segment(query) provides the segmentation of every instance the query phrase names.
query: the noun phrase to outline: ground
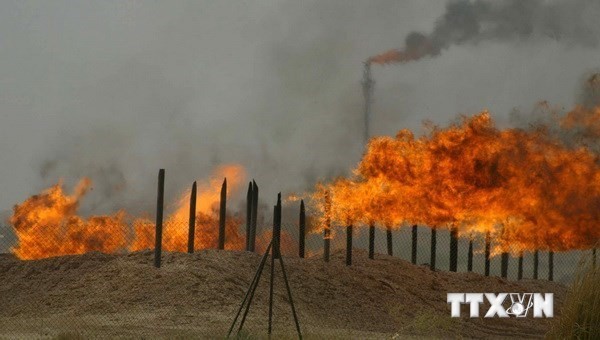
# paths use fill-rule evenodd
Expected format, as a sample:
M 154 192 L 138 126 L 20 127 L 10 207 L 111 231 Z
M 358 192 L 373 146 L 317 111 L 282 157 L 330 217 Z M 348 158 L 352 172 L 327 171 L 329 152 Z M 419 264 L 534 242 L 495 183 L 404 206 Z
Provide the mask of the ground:
M 153 268 L 153 253 L 148 251 L 117 255 L 93 253 L 22 262 L 10 255 L 0 255 L 0 338 L 86 338 L 90 337 L 151 338 L 224 338 L 260 261 L 260 255 L 241 251 L 203 250 L 194 254 L 163 253 L 162 269 Z M 469 319 L 466 307 L 460 319 L 451 319 L 446 297 L 447 292 L 555 292 L 555 314 L 559 313 L 566 286 L 542 280 L 509 281 L 473 273 L 431 272 L 427 266 L 416 266 L 397 258 L 378 254 L 374 260 L 369 260 L 363 250 L 356 250 L 352 267 L 344 264 L 344 251 L 334 252 L 328 264 L 319 257 L 304 259 L 286 257 L 285 262 L 303 333 L 309 338 L 354 338 L 459 337 L 470 338 L 493 337 L 542 337 L 549 328 L 550 319 L 519 318 L 499 319 Z M 268 313 L 268 280 L 269 266 L 268 262 L 242 334 L 246 338 L 261 338 L 266 332 Z M 276 266 L 274 325 L 274 335 L 294 338 L 294 325 L 279 266 Z M 482 307 L 482 315 L 488 308 Z

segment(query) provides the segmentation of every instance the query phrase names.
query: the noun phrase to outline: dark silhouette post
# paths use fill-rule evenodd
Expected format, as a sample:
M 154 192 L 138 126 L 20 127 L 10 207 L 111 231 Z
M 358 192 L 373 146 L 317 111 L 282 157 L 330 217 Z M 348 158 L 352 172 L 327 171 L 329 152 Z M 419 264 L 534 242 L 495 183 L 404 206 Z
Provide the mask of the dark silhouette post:
M 226 218 L 226 203 L 227 185 L 227 181 L 225 177 L 222 185 L 220 197 L 219 221 L 219 223 L 218 249 L 224 249 L 225 244 Z
M 503 252 L 501 255 L 501 277 L 503 278 L 507 278 L 509 261 L 509 256 L 508 252 Z
M 374 259 L 374 248 L 375 232 L 375 228 L 374 224 L 371 224 L 369 227 L 369 253 L 368 255 L 369 259 Z
M 252 182 L 253 185 L 252 210 L 251 235 L 250 240 L 250 251 L 255 251 L 255 245 L 257 229 L 258 204 L 259 198 L 259 188 L 254 180 Z
M 491 238 L 490 231 L 487 231 L 485 237 L 485 276 L 489 276 L 490 274 L 490 256 Z
M 302 199 L 300 205 L 299 226 L 299 257 L 304 259 L 305 255 L 305 231 L 306 233 L 305 226 L 306 222 L 305 209 L 304 202 Z
M 468 272 L 472 272 L 473 268 L 473 240 L 471 237 L 469 240 L 468 253 L 468 257 L 467 268 Z
M 418 229 L 417 225 L 413 225 L 412 228 L 412 251 L 411 258 L 412 264 L 416 264 L 417 262 L 417 237 Z
M 432 226 L 431 230 L 431 234 L 430 255 L 430 270 L 434 271 L 436 267 L 436 245 L 437 241 L 436 228 Z
M 349 266 L 352 264 L 352 255 L 353 235 L 353 227 L 351 224 L 346 227 L 346 265 Z
M 534 279 L 538 279 L 538 274 L 539 256 L 539 252 L 537 249 L 534 253 L 534 257 L 533 262 L 534 260 L 533 269 L 533 277 Z
M 195 230 L 196 208 L 197 184 L 194 180 L 190 196 L 189 222 L 188 241 L 188 253 L 194 253 L 195 237 Z
M 553 251 L 549 251 L 548 258 L 549 269 L 548 274 L 548 279 L 549 281 L 553 281 L 554 262 L 554 253 Z
M 393 241 L 392 230 L 391 226 L 387 226 L 386 229 L 387 248 L 387 252 L 389 256 L 393 256 Z
M 161 265 L 162 241 L 163 221 L 164 194 L 164 190 L 165 170 L 160 168 L 158 178 L 157 203 L 156 215 L 155 234 L 155 243 L 154 262 L 154 266 L 159 269 Z
M 252 209 L 253 205 L 252 201 L 253 197 L 253 189 L 252 182 L 249 182 L 248 191 L 247 189 L 246 214 L 246 250 L 249 251 L 250 249 L 251 230 L 252 220 Z
M 450 271 L 455 272 L 457 271 L 458 249 L 458 230 L 456 226 L 452 226 L 450 231 L 451 235 L 450 240 L 450 255 L 449 262 L 450 260 L 449 269 Z
M 520 251 L 518 261 L 518 280 L 521 280 L 523 277 L 523 251 Z

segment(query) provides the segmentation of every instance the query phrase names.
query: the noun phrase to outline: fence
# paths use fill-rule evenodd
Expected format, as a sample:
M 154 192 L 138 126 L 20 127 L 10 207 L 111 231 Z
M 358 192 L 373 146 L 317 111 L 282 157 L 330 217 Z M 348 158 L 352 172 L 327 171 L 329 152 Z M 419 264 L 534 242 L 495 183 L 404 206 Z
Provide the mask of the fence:
M 105 224 L 100 228 L 86 229 L 86 224 L 34 226 L 18 238 L 12 226 L 0 226 L 0 298 L 0 328 L 12 336 L 23 337 L 45 331 L 51 336 L 153 336 L 175 337 L 224 335 L 255 269 L 272 236 L 272 217 L 275 212 L 258 210 L 258 185 L 252 182 L 248 190 L 246 211 L 235 214 L 227 213 L 225 181 L 218 210 L 208 219 L 196 214 L 195 194 L 191 195 L 189 221 L 163 221 L 164 171 L 159 176 L 156 222 Z M 555 281 L 566 284 L 573 278 L 577 263 L 583 254 L 590 254 L 595 261 L 595 250 L 560 252 L 527 252 L 518 257 L 516 251 L 491 256 L 492 241 L 484 235 L 470 240 L 457 237 L 456 230 L 436 229 L 420 226 L 403 226 L 394 230 L 371 226 L 333 226 L 325 230 L 310 230 L 303 202 L 298 202 L 296 207 L 287 206 L 279 238 L 283 257 L 291 262 L 290 275 L 297 288 L 310 272 L 303 269 L 303 263 L 310 263 L 312 270 L 328 271 L 328 267 L 335 268 L 356 266 L 356 259 L 362 260 L 361 267 L 383 265 L 377 260 L 398 259 L 436 271 L 472 272 L 514 280 L 534 279 Z M 245 328 L 250 334 L 263 334 L 267 289 L 264 279 L 257 292 L 257 306 L 252 309 Z M 280 297 L 275 307 L 277 318 L 274 329 L 293 329 L 286 299 Z M 205 249 L 244 250 L 248 252 L 213 252 Z M 86 253 L 81 256 L 54 257 L 58 255 Z M 15 257 L 39 259 L 43 261 L 23 261 Z M 151 266 L 162 267 L 160 271 L 153 270 Z M 172 319 L 164 319 L 162 315 L 169 315 Z M 96 293 L 105 300 L 94 298 Z

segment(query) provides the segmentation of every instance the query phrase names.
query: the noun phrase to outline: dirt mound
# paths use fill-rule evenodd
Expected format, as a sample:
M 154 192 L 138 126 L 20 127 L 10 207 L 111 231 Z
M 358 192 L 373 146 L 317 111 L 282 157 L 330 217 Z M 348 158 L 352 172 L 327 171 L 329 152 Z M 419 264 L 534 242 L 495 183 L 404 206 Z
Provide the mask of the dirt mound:
M 66 256 L 33 261 L 21 261 L 10 256 L 0 256 L 0 336 L 39 336 L 73 332 L 80 335 L 129 336 L 142 335 L 155 337 L 190 336 L 224 336 L 258 265 L 261 255 L 236 251 L 203 250 L 194 254 L 164 253 L 162 269 L 152 267 L 152 252 L 146 251 L 123 255 L 92 253 L 79 256 Z M 486 277 L 473 273 L 432 272 L 426 266 L 415 266 L 403 260 L 379 254 L 375 260 L 369 260 L 364 251 L 356 250 L 352 266 L 345 266 L 343 252 L 334 252 L 330 262 L 325 264 L 321 258 L 284 258 L 303 332 L 310 335 L 367 338 L 388 338 L 397 334 L 409 334 L 445 337 L 455 335 L 465 337 L 513 336 L 522 337 L 542 336 L 548 329 L 548 319 L 519 318 L 497 319 L 450 319 L 446 292 L 555 292 L 555 311 L 558 311 L 566 290 L 565 286 L 545 281 L 529 281 L 513 282 L 494 277 Z M 247 328 L 251 334 L 265 334 L 268 311 L 268 263 L 249 315 Z M 275 331 L 282 335 L 293 335 L 294 328 L 282 278 L 279 274 L 276 280 Z M 482 314 L 488 309 L 484 305 Z M 462 314 L 468 315 L 466 308 Z

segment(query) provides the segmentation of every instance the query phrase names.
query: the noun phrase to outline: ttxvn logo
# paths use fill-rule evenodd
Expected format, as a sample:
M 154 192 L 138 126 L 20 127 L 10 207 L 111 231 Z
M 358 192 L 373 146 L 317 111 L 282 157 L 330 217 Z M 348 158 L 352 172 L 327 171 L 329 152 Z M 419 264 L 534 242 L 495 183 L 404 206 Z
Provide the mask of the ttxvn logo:
M 511 315 L 517 317 L 526 317 L 530 309 L 533 309 L 533 317 L 537 318 L 546 317 L 553 317 L 553 293 L 546 293 L 543 295 L 540 293 L 501 293 L 497 294 L 491 293 L 447 293 L 447 301 L 451 306 L 451 317 L 460 317 L 461 311 L 461 304 L 470 304 L 470 317 L 473 318 L 479 317 L 480 313 L 480 306 L 484 301 L 484 296 L 491 305 L 484 317 L 489 318 L 496 316 L 501 317 L 508 317 Z M 508 295 L 511 299 L 506 299 Z

